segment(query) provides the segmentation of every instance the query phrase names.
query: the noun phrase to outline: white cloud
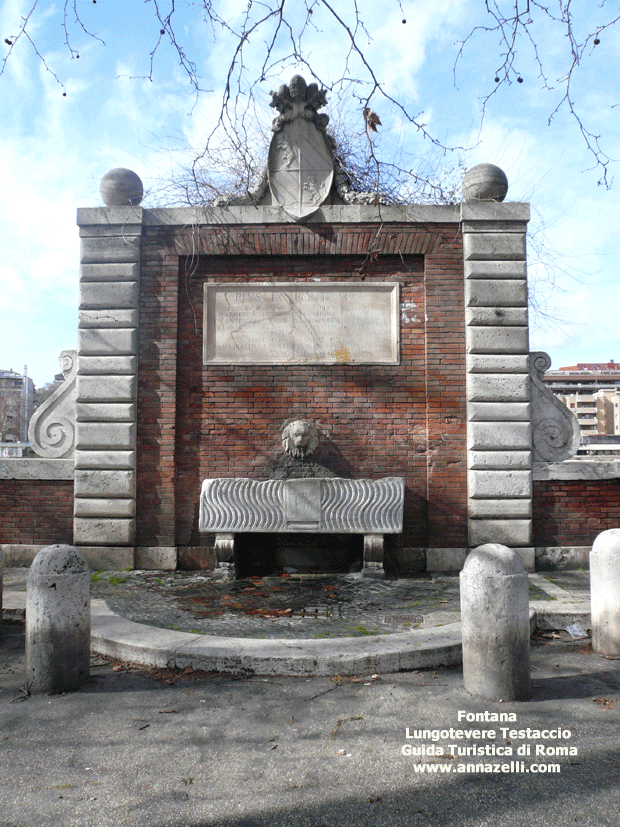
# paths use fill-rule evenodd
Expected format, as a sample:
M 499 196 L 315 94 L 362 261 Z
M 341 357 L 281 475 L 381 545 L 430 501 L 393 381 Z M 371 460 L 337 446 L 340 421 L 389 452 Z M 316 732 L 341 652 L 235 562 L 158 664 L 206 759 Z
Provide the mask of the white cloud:
M 454 29 L 462 20 L 469 0 L 438 0 L 432 3 L 417 1 L 403 4 L 402 13 L 395 3 L 386 15 L 385 7 L 377 6 L 369 27 L 372 38 L 368 51 L 372 61 L 381 68 L 381 77 L 389 93 L 394 96 L 417 101 L 424 100 L 424 108 L 427 112 L 428 96 L 426 92 L 424 73 L 418 78 L 423 68 L 430 72 L 429 57 L 437 58 L 440 46 L 452 46 Z M 447 61 L 442 65 L 448 75 L 450 68 Z
M 506 172 L 509 182 L 508 200 L 531 201 L 532 217 L 529 228 L 532 245 L 529 256 L 529 278 L 536 302 L 544 312 L 531 314 L 532 348 L 550 351 L 555 366 L 590 360 L 600 361 L 614 357 L 614 351 L 620 352 L 620 342 L 617 330 L 617 303 L 614 299 L 617 279 L 617 262 L 620 258 L 620 240 L 617 227 L 617 216 L 620 211 L 620 193 L 615 189 L 608 191 L 596 186 L 594 176 L 583 172 L 583 150 L 576 141 L 567 139 L 558 122 L 551 127 L 534 119 L 526 126 L 520 116 L 515 118 L 507 114 L 502 117 L 487 117 L 480 133 L 480 144 L 467 157 L 467 167 L 482 162 L 495 163 Z M 474 132 L 463 141 L 473 140 Z

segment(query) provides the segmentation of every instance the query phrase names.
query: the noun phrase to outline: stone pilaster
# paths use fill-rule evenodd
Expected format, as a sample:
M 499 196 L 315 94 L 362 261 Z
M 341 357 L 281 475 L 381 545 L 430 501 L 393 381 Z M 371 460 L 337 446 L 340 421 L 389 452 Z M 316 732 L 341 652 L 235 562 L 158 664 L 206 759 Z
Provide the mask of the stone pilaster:
M 81 241 L 81 264 L 79 310 L 75 466 L 74 537 L 75 545 L 102 546 L 133 545 L 135 536 L 136 416 L 140 258 L 143 209 L 139 207 L 110 207 L 97 210 L 78 210 Z
M 526 231 L 530 205 L 513 203 L 478 202 L 462 204 L 465 289 L 468 445 L 468 500 L 469 544 L 498 543 L 513 547 L 531 547 L 532 477 L 532 450 L 526 264 Z

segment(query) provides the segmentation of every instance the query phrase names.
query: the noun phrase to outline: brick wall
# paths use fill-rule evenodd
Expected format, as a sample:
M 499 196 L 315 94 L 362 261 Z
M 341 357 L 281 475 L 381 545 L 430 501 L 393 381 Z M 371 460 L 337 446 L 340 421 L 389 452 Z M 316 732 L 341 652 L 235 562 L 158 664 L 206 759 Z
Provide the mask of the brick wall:
M 22 480 L 2 479 L 0 483 L 0 543 L 23 544 L 34 544 L 71 543 L 73 536 L 73 481 L 43 480 Z
M 590 546 L 601 531 L 620 526 L 620 480 L 605 480 L 534 481 L 533 513 L 534 523 L 534 546 Z
M 354 477 L 405 476 L 406 483 L 404 546 L 463 547 L 466 541 L 465 394 L 462 251 L 458 225 L 314 225 L 310 227 L 289 224 L 217 228 L 145 228 L 141 276 L 137 508 L 137 545 L 194 545 L 210 541 L 197 535 L 198 496 L 202 478 L 220 476 L 266 477 L 280 453 L 279 436 L 283 421 L 294 415 L 316 420 L 334 452 Z M 398 281 L 401 286 L 401 360 L 400 365 L 202 366 L 202 310 L 204 281 L 252 281 Z M 366 253 L 370 247 L 383 251 L 379 255 Z

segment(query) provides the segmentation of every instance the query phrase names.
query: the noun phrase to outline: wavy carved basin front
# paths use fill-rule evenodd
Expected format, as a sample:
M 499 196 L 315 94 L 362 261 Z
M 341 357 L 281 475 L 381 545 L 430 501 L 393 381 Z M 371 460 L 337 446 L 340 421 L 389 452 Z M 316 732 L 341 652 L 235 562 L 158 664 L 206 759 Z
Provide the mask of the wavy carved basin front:
M 404 492 L 404 479 L 400 477 L 388 477 L 379 480 L 332 478 L 274 480 L 258 481 L 246 478 L 224 478 L 208 479 L 203 482 L 200 503 L 200 532 L 306 532 L 329 533 L 393 534 L 402 532 Z

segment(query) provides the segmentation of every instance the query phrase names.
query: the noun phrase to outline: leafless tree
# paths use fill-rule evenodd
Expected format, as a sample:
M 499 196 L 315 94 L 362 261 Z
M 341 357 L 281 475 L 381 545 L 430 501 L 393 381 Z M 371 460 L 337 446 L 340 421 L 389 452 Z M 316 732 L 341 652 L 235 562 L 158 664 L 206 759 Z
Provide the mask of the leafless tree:
M 432 146 L 445 149 L 444 142 L 427 127 L 420 112 L 413 111 L 403 97 L 389 93 L 382 69 L 370 59 L 372 35 L 370 16 L 364 0 L 247 0 L 242 12 L 231 19 L 228 0 L 151 0 L 150 5 L 155 25 L 153 43 L 143 58 L 143 76 L 156 81 L 160 62 L 170 48 L 196 97 L 204 91 L 198 60 L 183 33 L 188 14 L 201 15 L 215 40 L 225 33 L 231 44 L 216 130 L 223 130 L 231 141 L 247 146 L 248 126 L 256 91 L 294 61 L 332 92 L 346 91 L 357 100 L 360 118 L 364 107 L 389 111 L 415 129 Z M 572 118 L 595 168 L 600 171 L 599 184 L 609 186 L 611 160 L 592 111 L 585 115 L 584 93 L 576 90 L 581 67 L 604 47 L 620 19 L 617 5 L 603 1 L 597 4 L 581 0 L 478 0 L 476 19 L 466 26 L 462 39 L 455 45 L 454 73 L 456 82 L 462 57 L 474 49 L 497 56 L 495 75 L 489 78 L 482 109 L 509 84 L 537 83 L 550 94 L 549 120 L 566 111 Z M 80 58 L 76 43 L 84 36 L 101 41 L 91 12 L 97 1 L 64 0 L 59 6 L 59 35 L 72 58 Z M 66 94 L 61 77 L 37 44 L 35 23 L 42 10 L 39 0 L 28 0 L 24 11 L 11 30 L 2 34 L 7 51 L 0 64 L 1 76 L 15 50 L 23 45 L 32 49 Z M 342 48 L 342 70 L 338 79 L 326 78 L 305 44 L 319 31 L 326 31 Z M 389 0 L 386 15 L 393 12 L 400 25 L 416 25 L 406 20 L 401 0 Z M 545 48 L 550 33 L 563 35 L 564 53 L 550 55 Z M 119 3 L 118 26 L 124 26 L 124 6 Z M 195 159 L 199 166 L 204 155 Z M 214 135 L 207 142 L 207 153 Z M 610 83 L 615 74 L 608 72 Z
M 19 437 L 19 417 L 20 409 L 19 400 L 12 395 L 8 394 L 0 394 L 0 441 L 16 441 Z
M 141 77 L 157 82 L 164 62 L 172 58 L 185 75 L 196 102 L 206 91 L 199 69 L 201 58 L 185 35 L 187 21 L 201 16 L 214 44 L 222 34 L 228 44 L 223 89 L 215 114 L 215 126 L 200 146 L 184 147 L 169 179 L 157 184 L 148 201 L 164 204 L 206 204 L 220 198 L 242 197 L 255 190 L 263 173 L 269 139 L 264 115 L 265 91 L 281 82 L 283 73 L 293 65 L 309 74 L 329 91 L 332 138 L 337 161 L 355 190 L 374 192 L 386 203 L 409 201 L 447 203 L 459 201 L 462 170 L 458 147 L 450 146 L 427 126 L 423 113 L 413 109 L 405 95 L 392 95 L 382 66 L 373 61 L 369 0 L 246 0 L 241 12 L 231 19 L 228 0 L 150 0 L 154 37 L 143 56 Z M 617 4 L 585 0 L 477 0 L 471 5 L 475 16 L 465 25 L 462 36 L 454 45 L 453 59 L 442 57 L 453 69 L 454 83 L 458 85 L 461 68 L 471 55 L 495 56 L 495 68 L 483 79 L 482 119 L 493 99 L 508 90 L 535 85 L 549 94 L 548 122 L 566 113 L 572 118 L 600 185 L 611 186 L 613 164 L 601 129 L 609 110 L 609 101 L 598 114 L 588 107 L 584 90 L 578 91 L 581 71 L 589 61 L 599 59 L 620 21 Z M 37 42 L 35 22 L 44 9 L 40 0 L 24 0 L 25 10 L 10 31 L 1 33 L 7 51 L 0 61 L 0 81 L 16 48 L 29 48 L 57 81 L 62 94 L 67 94 L 60 72 Z M 78 42 L 88 38 L 102 42 L 89 11 L 98 1 L 65 0 L 58 7 L 60 41 L 72 58 L 79 58 Z M 372 134 L 362 116 L 365 108 L 378 112 L 384 123 L 400 121 L 424 139 L 424 157 L 395 152 L 392 144 L 384 154 L 381 132 Z M 549 319 L 545 298 L 557 275 L 556 254 L 547 252 L 542 227 L 531 236 L 532 253 L 546 261 L 546 274 L 533 283 L 531 305 L 536 315 Z M 342 52 L 338 77 L 327 77 L 308 45 L 321 30 Z M 415 26 L 415 20 L 407 20 L 400 0 L 388 0 L 383 17 L 393 16 L 396 26 Z M 612 71 L 600 75 L 600 84 L 611 84 L 615 75 Z M 118 3 L 118 28 L 125 26 L 123 5 Z M 563 43 L 563 51 L 546 49 L 548 41 Z M 455 150 L 457 160 L 445 158 L 449 150 Z M 344 111 L 342 122 L 333 115 Z
M 485 22 L 471 29 L 460 44 L 455 67 L 455 76 L 461 59 L 466 50 L 482 46 L 490 41 L 499 44 L 497 66 L 493 79 L 494 87 L 485 96 L 483 102 L 483 116 L 488 103 L 503 87 L 514 83 L 521 84 L 533 76 L 543 89 L 550 93 L 551 107 L 548 118 L 549 125 L 561 112 L 568 112 L 576 125 L 589 155 L 600 175 L 598 185 L 609 186 L 611 158 L 604 147 L 602 135 L 595 131 L 597 127 L 584 116 L 583 91 L 577 91 L 579 71 L 582 66 L 604 42 L 605 38 L 620 20 L 620 10 L 616 4 L 608 3 L 604 0 L 596 5 L 578 0 L 484 0 Z M 549 37 L 547 30 L 563 34 L 566 49 L 558 62 L 558 55 L 551 57 L 544 46 Z M 605 84 L 605 76 L 601 72 L 600 83 Z
M 445 153 L 429 153 L 426 157 L 414 156 L 391 146 L 388 156 L 373 144 L 365 130 L 354 123 L 349 115 L 340 115 L 335 107 L 336 118 L 327 128 L 326 134 L 331 146 L 338 171 L 353 192 L 374 193 L 381 204 L 417 203 L 434 204 L 458 203 L 461 198 L 461 186 L 465 167 L 461 157 L 446 159 Z M 183 206 L 233 202 L 260 193 L 264 181 L 270 134 L 256 123 L 247 144 L 225 144 L 212 151 L 200 150 L 182 143 L 175 148 L 168 147 L 175 160 L 165 178 L 154 182 L 149 193 L 149 202 L 163 206 Z

